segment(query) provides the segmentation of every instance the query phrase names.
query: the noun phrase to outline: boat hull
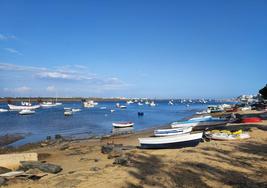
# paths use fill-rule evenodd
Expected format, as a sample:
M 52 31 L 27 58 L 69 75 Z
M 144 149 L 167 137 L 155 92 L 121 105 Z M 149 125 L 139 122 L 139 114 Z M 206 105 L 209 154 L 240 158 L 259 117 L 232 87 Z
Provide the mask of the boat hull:
M 141 148 L 146 149 L 177 149 L 187 147 L 192 147 L 197 146 L 202 139 L 200 138 L 198 139 L 192 140 L 180 142 L 174 143 L 158 144 L 141 144 Z
M 11 111 L 12 110 L 34 110 L 40 108 L 40 105 L 28 106 L 20 106 L 8 104 L 8 105 Z
M 155 130 L 154 133 L 155 136 L 170 136 L 184 134 L 190 133 L 192 131 L 192 127 L 187 127 L 185 128 L 168 129 L 163 129 Z
M 142 138 L 139 138 L 139 141 L 141 148 L 150 149 L 154 149 L 173 148 L 179 148 L 196 146 L 202 139 L 203 133 L 201 132 L 202 133 L 186 134 L 173 136 L 161 137 Z

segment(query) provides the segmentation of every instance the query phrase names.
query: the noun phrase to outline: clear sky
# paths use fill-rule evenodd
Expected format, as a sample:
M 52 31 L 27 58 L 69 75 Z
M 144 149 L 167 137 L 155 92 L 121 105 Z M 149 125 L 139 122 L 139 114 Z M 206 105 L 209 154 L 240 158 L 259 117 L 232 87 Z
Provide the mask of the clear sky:
M 254 94 L 267 83 L 267 0 L 200 0 L 105 0 L 88 1 L 82 0 L 45 0 L 41 1 L 29 0 L 0 0 L 0 96 L 87 96 L 110 97 L 114 96 L 171 98 L 178 97 L 233 97 L 243 94 Z

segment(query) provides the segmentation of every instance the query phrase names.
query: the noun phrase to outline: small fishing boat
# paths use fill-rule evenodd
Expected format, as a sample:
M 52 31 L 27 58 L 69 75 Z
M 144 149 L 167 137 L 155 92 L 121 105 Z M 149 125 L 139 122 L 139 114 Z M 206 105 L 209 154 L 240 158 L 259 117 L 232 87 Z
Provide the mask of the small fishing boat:
M 156 106 L 155 102 L 153 100 L 149 105 L 152 107 Z
M 200 116 L 189 119 L 189 120 L 198 121 L 209 119 L 213 118 L 211 117 L 213 116 L 207 115 L 205 116 Z
M 168 103 L 170 105 L 174 105 L 174 104 L 171 99 Z
M 159 129 L 154 131 L 154 135 L 157 136 L 168 136 L 177 135 L 189 133 L 192 131 L 192 127 L 184 127 L 182 128 L 166 129 Z
M 46 108 L 53 107 L 57 106 L 57 104 L 52 102 L 42 102 L 40 105 L 41 107 Z
M 126 109 L 127 107 L 128 106 L 122 105 L 121 105 L 118 103 L 116 103 L 116 107 L 122 109 Z
M 34 110 L 40 108 L 40 105 L 25 106 L 21 106 L 17 105 L 8 104 L 8 106 L 10 109 L 11 110 L 19 110 L 17 111 L 21 110 L 25 110 L 23 109 L 28 110 Z
M 8 112 L 8 110 L 6 109 L 0 108 L 0 112 Z
M 84 101 L 83 102 L 83 106 L 86 108 L 92 108 L 96 106 L 97 104 L 98 106 L 98 103 L 93 101 L 94 100 L 86 100 Z
M 73 113 L 73 111 L 71 110 L 65 110 L 64 113 L 65 116 L 71 116 Z
M 143 106 L 143 103 L 139 102 L 138 103 L 139 106 Z
M 128 104 L 128 105 L 134 103 L 134 102 L 130 100 L 130 101 L 125 102 Z
M 257 117 L 245 117 L 247 118 L 242 118 L 242 123 L 255 123 L 260 122 L 263 120 L 261 118 Z
M 81 109 L 75 108 L 71 109 L 72 112 L 77 112 L 81 111 Z
M 250 136 L 248 132 L 244 132 L 241 130 L 233 132 L 226 130 L 212 130 L 214 131 L 209 131 L 205 132 L 205 136 L 208 138 L 215 140 L 232 140 L 245 139 L 250 138 Z
M 116 111 L 113 109 L 110 110 L 111 113 Z
M 26 109 L 22 110 L 18 113 L 21 115 L 30 115 L 35 113 L 35 111 Z
M 117 123 L 112 123 L 113 127 L 118 128 L 132 127 L 134 124 L 133 122 L 115 122 Z
M 178 135 L 161 137 L 140 138 L 139 137 L 139 142 L 141 146 L 141 148 L 152 149 L 174 148 L 191 147 L 198 145 L 202 138 L 203 134 L 201 131 L 201 133 L 187 134 Z

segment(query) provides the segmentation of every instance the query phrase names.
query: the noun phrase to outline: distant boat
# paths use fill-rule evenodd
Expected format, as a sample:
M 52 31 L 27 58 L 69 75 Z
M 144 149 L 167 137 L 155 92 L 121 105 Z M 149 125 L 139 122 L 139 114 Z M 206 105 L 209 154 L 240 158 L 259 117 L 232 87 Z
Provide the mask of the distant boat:
M 29 102 L 23 102 L 22 100 L 21 105 L 24 106 L 30 106 L 33 105 Z
M 107 109 L 107 107 L 100 107 L 100 109 L 103 109 L 101 110 L 106 109 Z
M 92 108 L 97 105 L 98 105 L 98 103 L 93 101 L 94 100 L 87 100 L 83 102 L 84 107 L 87 108 Z
M 21 115 L 30 115 L 35 113 L 35 111 L 26 109 L 22 110 L 18 113 Z
M 73 113 L 73 111 L 71 110 L 65 110 L 64 113 L 65 116 L 71 116 Z
M 144 104 L 140 102 L 139 103 L 138 101 L 138 105 L 141 106 Z
M 130 101 L 125 102 L 128 104 L 130 104 L 134 103 L 134 102 L 130 100 Z
M 9 110 L 5 109 L 0 108 L 0 112 L 9 112 L 7 111 Z
M 40 105 L 26 106 L 20 106 L 16 105 L 8 104 L 8 106 L 10 109 L 11 110 L 25 110 L 23 109 L 28 110 L 34 110 L 40 108 Z
M 201 133 L 187 134 L 178 135 L 162 137 L 157 137 L 143 138 L 139 138 L 139 142 L 141 146 L 141 148 L 154 149 L 169 148 L 173 148 L 192 147 L 198 145 L 202 138 L 203 134 L 201 131 Z
M 113 127 L 118 128 L 132 127 L 134 124 L 133 122 L 115 122 L 117 123 L 112 123 Z
M 75 108 L 71 109 L 72 112 L 77 112 L 81 111 L 81 109 Z
M 110 112 L 115 112 L 115 110 L 111 109 Z
M 149 105 L 152 107 L 156 106 L 155 102 L 153 100 Z
M 43 102 L 39 105 L 42 107 L 46 108 L 53 107 L 57 106 L 57 104 L 52 102 Z
M 128 107 L 124 105 L 120 105 L 119 103 L 116 103 L 116 107 L 122 109 L 124 109 Z
M 159 129 L 154 131 L 154 135 L 157 136 L 170 136 L 183 134 L 190 133 L 192 131 L 192 127 L 184 127 L 182 128 L 166 129 Z
M 149 101 L 146 101 L 145 104 L 148 105 L 150 104 Z
M 174 105 L 174 104 L 171 100 L 167 103 L 170 105 Z

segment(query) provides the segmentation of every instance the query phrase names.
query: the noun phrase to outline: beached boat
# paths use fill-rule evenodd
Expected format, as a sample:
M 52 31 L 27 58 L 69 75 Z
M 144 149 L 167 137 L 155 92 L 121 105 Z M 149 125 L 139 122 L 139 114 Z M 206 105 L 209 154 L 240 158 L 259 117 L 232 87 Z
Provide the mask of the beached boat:
M 0 112 L 9 112 L 7 111 L 9 110 L 5 109 L 0 108 Z
M 24 109 L 20 111 L 19 114 L 22 115 L 30 115 L 35 113 L 35 111 L 26 109 Z
M 261 118 L 257 117 L 245 117 L 247 118 L 242 118 L 242 123 L 255 123 L 260 122 L 263 120 Z
M 205 132 L 205 136 L 208 138 L 215 140 L 232 140 L 245 139 L 250 138 L 250 136 L 248 132 L 244 132 L 241 130 L 233 132 L 226 130 L 212 130 L 214 131 L 209 131 Z
M 228 120 L 221 118 L 216 118 L 209 116 L 204 116 L 202 117 L 192 118 L 189 120 L 181 122 L 175 122 L 171 124 L 172 129 L 173 128 L 186 127 L 197 127 L 197 129 L 203 129 L 214 126 L 222 126 L 227 124 L 228 122 Z
M 154 149 L 169 148 L 173 148 L 192 147 L 198 145 L 199 143 L 202 139 L 203 133 L 201 132 L 202 133 L 186 134 L 178 135 L 162 137 L 157 137 L 143 138 L 139 138 L 139 142 L 141 146 L 141 148 Z
M 154 135 L 157 136 L 169 136 L 183 134 L 190 133 L 192 131 L 192 127 L 184 127 L 182 128 L 166 129 L 159 129 L 154 131 Z
M 195 127 L 198 123 L 199 122 L 191 121 L 184 121 L 182 122 L 175 122 L 171 123 L 171 127 L 173 128 L 177 128 L 190 127 Z
M 134 124 L 133 122 L 115 122 L 117 123 L 112 123 L 113 127 L 118 128 L 132 127 Z
M 20 106 L 16 105 L 8 104 L 8 106 L 10 109 L 11 110 L 25 110 L 23 109 L 28 110 L 34 110 L 40 108 L 40 105 L 26 106 Z

